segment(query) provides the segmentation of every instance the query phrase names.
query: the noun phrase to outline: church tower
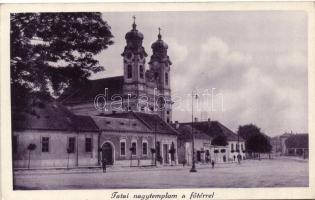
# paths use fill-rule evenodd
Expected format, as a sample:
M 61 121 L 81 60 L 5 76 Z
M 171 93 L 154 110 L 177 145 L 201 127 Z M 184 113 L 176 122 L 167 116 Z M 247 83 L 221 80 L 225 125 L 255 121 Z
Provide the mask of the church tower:
M 138 110 L 137 103 L 137 98 L 141 95 L 145 94 L 145 66 L 147 54 L 143 46 L 142 45 L 144 36 L 141 32 L 137 30 L 135 20 L 135 16 L 133 16 L 134 21 L 132 25 L 132 30 L 126 33 L 125 37 L 126 41 L 126 45 L 122 54 L 123 59 L 124 71 L 124 83 L 123 90 L 124 106 L 126 106 L 128 110 Z M 125 101 L 128 97 L 128 102 Z
M 158 39 L 151 46 L 153 53 L 150 59 L 149 66 L 150 66 L 150 70 L 153 74 L 154 79 L 156 82 L 158 92 L 160 97 L 164 97 L 158 100 L 158 107 L 164 109 L 159 109 L 158 112 L 161 117 L 168 123 L 170 123 L 172 119 L 172 105 L 170 84 L 170 65 L 172 64 L 167 53 L 168 46 L 162 39 L 161 30 L 159 27 Z

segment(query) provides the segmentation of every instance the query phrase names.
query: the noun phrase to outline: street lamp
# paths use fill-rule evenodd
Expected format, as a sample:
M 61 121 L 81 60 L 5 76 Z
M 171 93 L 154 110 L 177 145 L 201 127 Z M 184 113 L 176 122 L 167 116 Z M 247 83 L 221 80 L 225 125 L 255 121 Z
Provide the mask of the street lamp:
M 192 169 L 191 167 L 190 172 L 197 172 L 195 164 L 195 154 L 194 143 L 194 139 L 193 124 L 194 119 L 193 114 L 193 105 L 194 95 L 192 90 L 192 120 L 191 125 L 192 141 Z M 198 97 L 197 93 L 195 96 L 196 100 Z

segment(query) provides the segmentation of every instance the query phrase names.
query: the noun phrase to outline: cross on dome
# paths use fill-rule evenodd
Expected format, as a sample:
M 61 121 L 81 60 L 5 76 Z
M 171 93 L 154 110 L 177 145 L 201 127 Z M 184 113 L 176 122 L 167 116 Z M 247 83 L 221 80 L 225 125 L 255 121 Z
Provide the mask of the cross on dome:
M 133 26 L 132 24 L 133 30 L 136 30 L 136 22 L 135 24 L 136 16 L 134 14 L 133 17 L 132 17 L 134 21 L 133 22 Z
M 159 31 L 158 38 L 160 41 L 162 37 L 161 34 L 161 28 L 159 26 L 158 31 Z

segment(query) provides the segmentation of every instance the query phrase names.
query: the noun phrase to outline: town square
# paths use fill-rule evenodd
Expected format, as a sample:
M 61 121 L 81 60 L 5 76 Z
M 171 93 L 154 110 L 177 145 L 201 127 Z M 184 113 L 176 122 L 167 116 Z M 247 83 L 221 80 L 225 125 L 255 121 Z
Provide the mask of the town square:
M 10 104 L 11 113 L 10 152 L 13 190 L 19 192 L 26 190 L 76 190 L 121 189 L 264 188 L 306 188 L 310 186 L 310 156 L 308 111 L 307 16 L 303 11 L 252 11 L 206 11 L 188 12 L 44 12 L 24 13 L 18 12 L 10 14 L 10 43 L 11 47 L 10 62 Z M 208 193 L 190 193 L 190 199 L 211 198 L 216 195 L 210 189 Z M 112 199 L 127 198 L 127 194 L 113 193 Z
M 34 190 L 49 189 L 53 190 L 60 189 L 101 189 L 132 188 L 151 188 L 156 189 L 179 188 L 193 188 L 197 185 L 202 188 L 228 188 L 235 187 L 239 188 L 272 187 L 304 187 L 308 185 L 308 162 L 301 160 L 295 160 L 288 158 L 281 159 L 253 160 L 246 160 L 240 164 L 235 163 L 223 164 L 217 164 L 213 170 L 210 165 L 203 165 L 197 166 L 197 173 L 189 173 L 190 167 L 173 166 L 154 168 L 109 168 L 106 173 L 102 173 L 102 170 L 98 168 L 94 169 L 83 169 L 34 171 L 30 173 L 26 171 L 15 171 L 15 185 L 16 189 Z

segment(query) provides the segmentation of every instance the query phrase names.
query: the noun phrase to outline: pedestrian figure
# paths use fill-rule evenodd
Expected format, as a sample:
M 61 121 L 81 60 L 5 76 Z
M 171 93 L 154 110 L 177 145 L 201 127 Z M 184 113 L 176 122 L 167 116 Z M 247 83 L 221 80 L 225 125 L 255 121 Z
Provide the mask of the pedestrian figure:
M 102 161 L 103 174 L 104 173 L 106 173 L 106 165 L 107 163 L 105 157 Z
M 186 164 L 186 160 L 184 160 L 183 163 L 183 168 Z
M 213 159 L 211 163 L 212 167 L 213 169 L 215 164 L 214 160 Z
M 238 162 L 239 165 L 241 161 L 241 155 L 239 155 L 237 156 Z

